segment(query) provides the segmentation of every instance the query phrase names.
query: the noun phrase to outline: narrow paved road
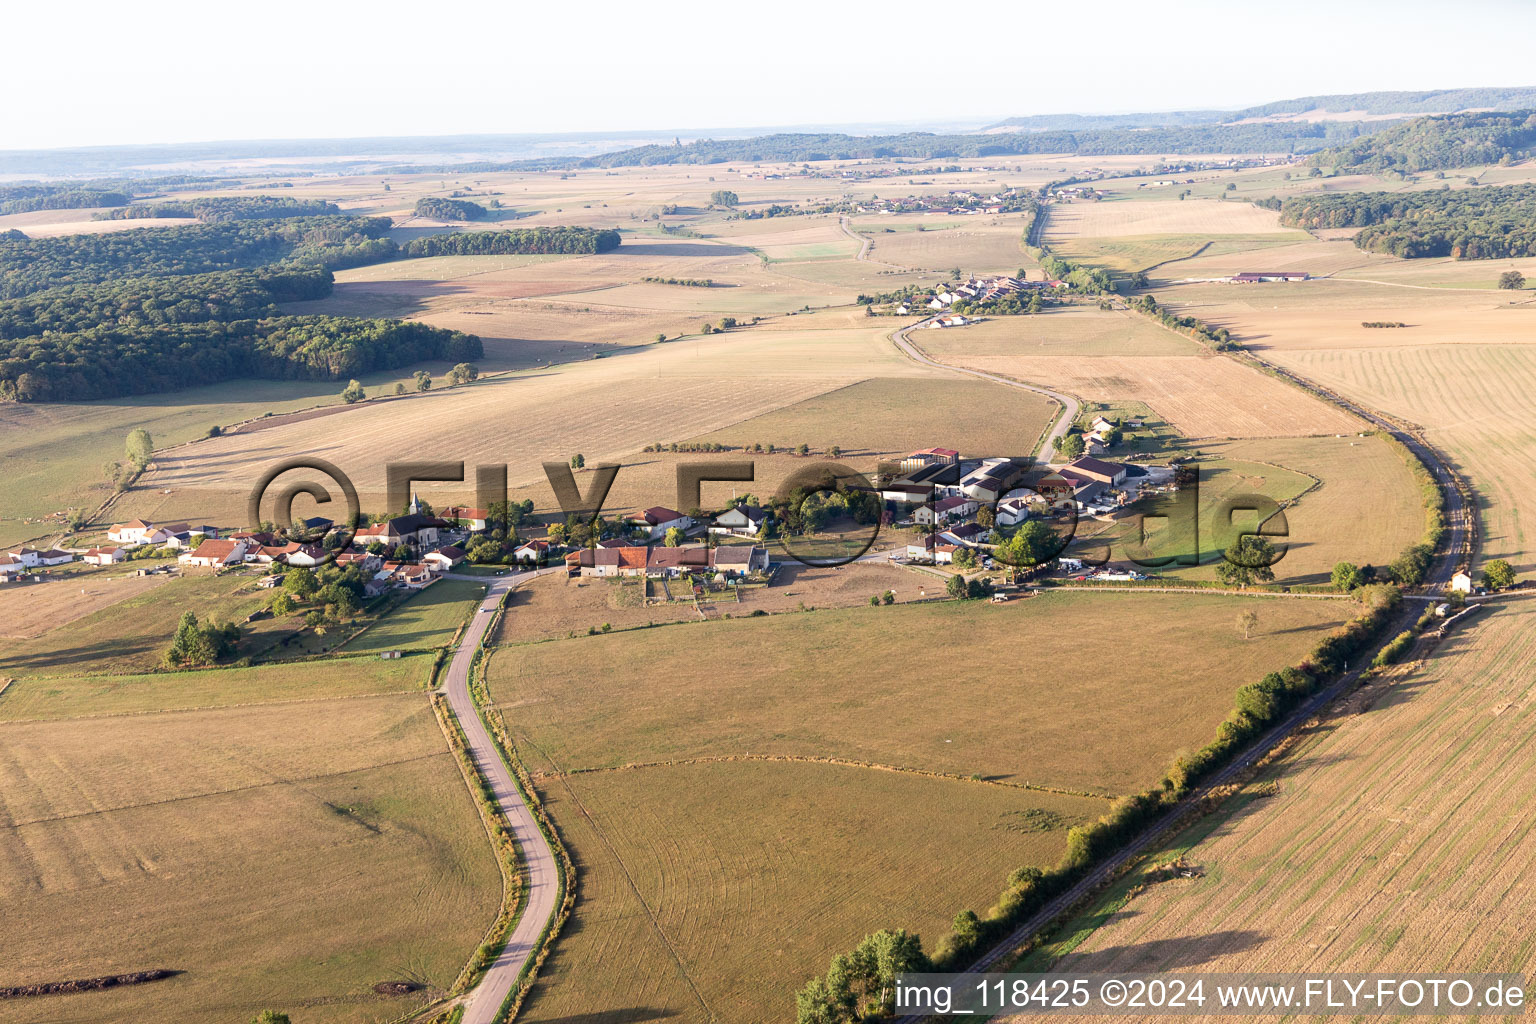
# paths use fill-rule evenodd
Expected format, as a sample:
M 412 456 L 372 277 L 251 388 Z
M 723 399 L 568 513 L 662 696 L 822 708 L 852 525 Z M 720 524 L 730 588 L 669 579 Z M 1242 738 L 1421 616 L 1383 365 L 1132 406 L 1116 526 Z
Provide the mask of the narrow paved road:
M 442 691 L 467 740 L 469 752 L 482 776 L 487 780 L 519 846 L 524 867 L 525 899 L 521 913 L 502 951 L 464 1001 L 463 1024 L 492 1024 L 513 987 L 543 929 L 558 909 L 559 877 L 553 853 L 479 716 L 469 693 L 469 670 L 500 601 L 510 590 L 537 576 L 564 569 L 559 567 L 492 578 L 486 596 L 469 625 L 448 669 Z M 463 575 L 455 578 L 485 582 L 487 577 Z
M 923 365 L 966 374 L 998 384 L 1028 391 L 1050 398 L 1061 404 L 1062 414 L 1044 438 L 1036 455 L 1037 464 L 1042 465 L 1049 463 L 1054 452 L 1054 439 L 1065 435 L 1078 416 L 1080 405 L 1075 398 L 1053 390 L 981 371 L 939 362 L 924 354 L 908 336 L 911 331 L 923 327 L 934 318 L 930 317 L 919 322 L 897 330 L 891 335 L 891 339 L 906 356 Z

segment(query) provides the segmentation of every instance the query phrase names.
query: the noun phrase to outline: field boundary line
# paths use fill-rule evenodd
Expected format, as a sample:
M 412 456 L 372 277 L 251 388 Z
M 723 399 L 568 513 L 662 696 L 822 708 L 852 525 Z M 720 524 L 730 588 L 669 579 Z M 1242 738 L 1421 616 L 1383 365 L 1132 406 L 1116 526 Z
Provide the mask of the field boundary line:
M 850 759 L 804 755 L 732 754 L 649 762 L 633 762 L 621 765 L 567 769 L 533 773 L 533 777 L 560 779 L 581 775 L 671 767 L 732 763 L 767 763 L 810 764 L 867 769 L 903 774 L 913 774 L 935 779 L 1062 795 L 1112 801 L 1120 798 L 1117 794 L 1097 793 L 1025 782 L 1016 782 Z
M 0 728 L 13 725 L 38 724 L 72 721 L 85 721 L 156 715 L 164 715 L 234 709 L 388 697 L 410 697 L 419 695 L 416 689 L 355 694 L 339 694 L 330 696 L 282 698 L 264 701 L 251 701 L 214 705 L 201 705 L 178 708 L 131 710 L 46 718 L 10 719 L 0 720 Z M 27 677 L 29 681 L 44 682 L 59 677 Z M 18 680 L 13 679 L 4 685 L 0 685 L 0 694 L 4 693 L 6 686 Z
M 304 783 L 418 762 L 450 754 L 452 751 L 436 751 L 431 753 L 347 769 L 286 778 L 275 778 L 267 781 L 229 788 L 110 807 L 103 807 L 50 817 L 11 822 L 5 827 L 13 829 L 22 827 L 91 817 L 95 815 L 115 813 L 258 790 L 280 786 L 298 786 Z
M 569 773 L 559 773 L 558 777 L 572 801 L 613 858 L 656 934 L 661 940 L 683 979 L 711 1022 L 718 1019 L 703 997 L 688 971 L 681 957 L 638 887 L 627 865 L 603 829 L 592 816 L 579 795 L 571 785 Z M 525 737 L 525 742 L 538 751 L 541 757 L 559 771 L 555 761 L 544 749 Z

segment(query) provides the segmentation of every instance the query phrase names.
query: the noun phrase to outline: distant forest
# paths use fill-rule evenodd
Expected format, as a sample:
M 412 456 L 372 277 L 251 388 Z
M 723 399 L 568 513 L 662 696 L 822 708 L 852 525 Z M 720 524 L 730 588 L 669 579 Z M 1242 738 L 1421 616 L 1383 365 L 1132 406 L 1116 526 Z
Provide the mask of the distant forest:
M 400 249 L 383 234 L 391 227 L 388 218 L 323 217 L 246 221 L 38 239 L 0 235 L 0 401 L 75 401 L 172 390 L 243 376 L 283 379 L 342 379 L 431 359 L 462 363 L 483 357 L 479 338 L 414 322 L 346 317 L 282 315 L 277 304 L 329 296 L 334 283 L 330 267 L 397 257 Z
M 677 163 L 794 162 L 888 158 L 935 159 L 1066 153 L 1085 155 L 1160 155 L 1194 153 L 1309 153 L 1356 137 L 1364 130 L 1360 122 L 1172 126 L 1141 129 L 1115 129 L 942 135 L 922 133 L 862 137 L 840 134 L 779 134 L 739 140 L 704 140 L 678 145 L 649 145 L 579 160 L 539 160 L 507 165 L 510 169 L 543 169 L 642 166 Z
M 393 241 L 383 237 L 392 225 L 388 218 L 318 217 L 268 221 L 246 221 L 40 238 L 0 238 L 0 299 L 14 298 L 36 291 L 68 285 L 97 283 L 129 275 L 136 277 L 192 274 L 265 265 L 287 260 L 337 268 L 393 258 L 397 254 Z
M 1278 203 L 1283 225 L 1304 228 L 1362 227 L 1355 241 L 1360 248 L 1410 258 L 1450 256 L 1459 259 L 1488 259 L 1536 255 L 1536 185 L 1522 184 L 1403 193 L 1340 193 L 1298 196 Z
M 1313 155 L 1311 163 L 1343 173 L 1416 172 L 1522 160 L 1536 153 L 1536 111 L 1522 110 L 1510 112 L 1483 112 L 1418 118 Z
M 1302 97 L 1255 106 L 1229 115 L 1232 119 L 1301 113 L 1316 109 L 1338 112 L 1360 111 L 1372 115 L 1394 114 L 1415 115 L 1482 109 L 1511 110 L 1536 107 L 1536 87 L 1480 87 L 1470 88 L 1420 91 L 1383 91 Z
M 176 200 L 158 203 L 137 203 L 97 214 L 95 219 L 141 219 L 194 217 L 206 223 L 225 223 L 240 220 L 276 219 L 338 215 L 342 210 L 333 203 L 317 200 L 297 200 L 292 198 L 258 195 L 231 197 L 201 197 L 188 200 Z
M 122 206 L 130 202 L 130 197 L 124 192 L 83 189 L 48 189 L 38 191 L 34 194 L 21 194 L 12 198 L 0 199 L 0 215 L 6 215 L 39 211 Z M 0 196 L 7 192 L 18 192 L 23 190 L 0 190 Z

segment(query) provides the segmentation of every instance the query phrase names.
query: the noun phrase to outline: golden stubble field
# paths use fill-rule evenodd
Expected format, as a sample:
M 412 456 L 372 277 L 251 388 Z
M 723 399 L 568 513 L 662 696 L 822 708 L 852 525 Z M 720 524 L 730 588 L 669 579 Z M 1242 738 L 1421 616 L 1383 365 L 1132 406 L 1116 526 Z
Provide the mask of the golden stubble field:
M 1412 261 L 1399 261 L 1373 273 L 1373 280 L 1335 280 L 1237 289 L 1224 286 L 1180 287 L 1162 293 L 1171 306 L 1224 327 L 1262 356 L 1375 408 L 1417 424 L 1468 473 L 1480 497 L 1484 533 L 1479 556 L 1510 558 L 1525 572 L 1536 566 L 1529 528 L 1520 514 L 1536 497 L 1536 434 L 1531 425 L 1536 412 L 1536 330 L 1536 309 L 1524 296 L 1485 288 L 1411 286 L 1392 282 L 1413 272 Z M 1360 326 L 1363 320 L 1400 321 L 1409 327 L 1377 330 Z M 1461 264 L 1436 272 L 1489 275 L 1493 270 Z
M 1232 359 L 1217 355 L 1134 314 L 1081 308 L 1045 315 L 999 318 L 972 335 L 970 328 L 913 332 L 911 339 L 944 361 L 1062 390 L 1092 402 L 1142 402 L 1184 435 L 1195 438 L 1288 436 L 1359 431 L 1362 421 Z
M 1530 972 L 1533 952 L 1530 933 L 1533 811 L 1523 795 L 1531 769 L 1536 606 L 1512 600 L 1474 620 L 1425 662 L 1397 669 L 1311 733 L 1283 759 L 1253 782 L 1229 809 L 1174 842 L 1173 848 L 1206 870 L 1202 878 L 1161 883 L 1124 904 L 1088 910 L 1087 928 L 1107 909 L 1109 915 L 1055 966 L 1070 971 L 1369 972 Z M 1257 799 L 1256 791 L 1273 783 L 1275 795 Z
M 125 496 L 115 514 L 162 521 L 189 516 L 244 523 L 244 499 L 261 472 L 281 459 L 309 454 L 332 461 L 354 480 L 368 509 L 378 508 L 384 496 L 385 464 L 394 461 L 446 460 L 508 464 L 511 484 L 542 484 L 544 460 L 564 461 L 579 451 L 589 464 L 622 458 L 651 443 L 693 437 L 873 376 L 919 380 L 944 375 L 903 359 L 887 339 L 887 327 L 844 327 L 837 320 L 808 317 L 802 330 L 742 329 L 725 334 L 658 345 L 608 358 L 486 379 L 469 386 L 402 401 L 370 403 L 317 419 L 298 419 L 259 430 L 210 439 L 169 453 L 141 487 Z M 451 489 L 465 497 L 473 484 Z

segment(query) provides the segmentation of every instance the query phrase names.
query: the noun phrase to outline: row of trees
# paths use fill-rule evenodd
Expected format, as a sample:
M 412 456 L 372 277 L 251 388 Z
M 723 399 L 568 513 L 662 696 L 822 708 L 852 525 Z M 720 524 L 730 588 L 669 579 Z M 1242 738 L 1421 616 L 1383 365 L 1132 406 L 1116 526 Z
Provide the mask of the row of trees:
M 243 220 L 256 220 L 339 215 L 342 211 L 336 204 L 322 200 L 257 195 L 204 197 L 155 203 L 138 203 L 96 214 L 95 220 L 119 220 L 193 217 L 205 223 L 224 223 Z M 102 203 L 97 205 L 111 206 L 120 204 Z
M 619 247 L 621 240 L 618 230 L 558 226 L 432 235 L 414 239 L 400 247 L 400 254 L 408 258 L 453 255 L 568 254 L 589 254 L 606 252 Z
M 46 210 L 57 210 L 124 206 L 131 198 L 123 192 L 88 189 L 69 189 L 44 192 L 0 201 L 0 215 L 6 215 Z
M 1362 249 L 1390 253 L 1402 258 L 1443 257 L 1478 259 L 1518 257 L 1536 254 L 1536 185 L 1520 184 L 1485 188 L 1398 193 L 1327 193 L 1291 198 L 1279 204 L 1282 224 L 1309 229 L 1361 226 L 1354 243 Z

